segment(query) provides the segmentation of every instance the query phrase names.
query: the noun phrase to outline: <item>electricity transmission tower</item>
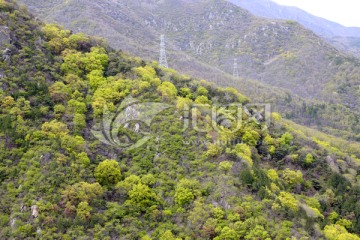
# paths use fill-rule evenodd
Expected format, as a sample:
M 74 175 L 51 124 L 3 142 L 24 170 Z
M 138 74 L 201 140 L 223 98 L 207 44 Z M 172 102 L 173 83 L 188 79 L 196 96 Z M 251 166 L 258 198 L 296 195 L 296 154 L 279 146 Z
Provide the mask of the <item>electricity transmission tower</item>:
M 168 66 L 166 54 L 165 43 L 165 39 L 164 35 L 161 35 L 160 40 L 161 38 L 160 48 L 160 52 L 159 65 L 162 67 L 168 68 Z
M 233 77 L 238 79 L 239 78 L 238 67 L 237 60 L 238 59 L 234 58 L 234 64 L 233 73 Z

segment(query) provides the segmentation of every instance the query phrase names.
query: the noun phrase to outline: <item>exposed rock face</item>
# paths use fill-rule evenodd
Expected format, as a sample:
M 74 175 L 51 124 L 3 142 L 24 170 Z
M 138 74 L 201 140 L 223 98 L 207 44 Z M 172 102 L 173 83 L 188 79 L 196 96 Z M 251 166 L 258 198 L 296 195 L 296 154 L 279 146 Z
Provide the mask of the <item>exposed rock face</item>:
M 335 159 L 334 160 L 331 156 L 327 156 L 326 159 L 327 164 L 329 165 L 332 170 L 338 173 L 340 172 L 339 167 L 336 162 Z
M 11 50 L 8 48 L 7 48 L 3 51 L 2 55 L 3 61 L 9 62 L 11 59 Z
M 10 226 L 13 230 L 15 228 L 17 219 L 16 218 L 12 218 L 10 221 Z
M 10 44 L 11 43 L 10 32 L 8 28 L 9 27 L 4 26 L 0 26 L 0 50 L 2 50 L 6 48 L 6 46 Z
M 36 205 L 32 205 L 34 206 L 31 206 L 31 213 L 32 217 L 37 218 L 39 214 L 39 210 L 37 206 Z

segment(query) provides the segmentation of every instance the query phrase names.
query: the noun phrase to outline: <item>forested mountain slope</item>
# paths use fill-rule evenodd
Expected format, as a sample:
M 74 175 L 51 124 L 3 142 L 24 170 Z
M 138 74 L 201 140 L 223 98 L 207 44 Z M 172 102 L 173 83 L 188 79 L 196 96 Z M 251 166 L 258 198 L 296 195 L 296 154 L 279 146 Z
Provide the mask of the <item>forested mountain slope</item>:
M 310 29 L 340 49 L 347 51 L 360 57 L 360 47 L 359 43 L 360 39 L 360 27 L 346 27 L 334 22 L 310 14 L 303 10 L 296 7 L 280 5 L 273 1 L 269 0 L 228 0 L 231 2 L 243 8 L 248 10 L 252 13 L 257 16 L 274 19 L 278 19 L 293 20 L 298 22 L 307 28 Z
M 1 62 L 0 121 L 0 239 L 7 239 L 190 239 L 350 239 L 358 240 L 360 231 L 359 144 L 352 149 L 349 142 L 340 150 L 336 141 L 320 134 L 309 139 L 307 129 L 281 119 L 280 115 L 273 112 L 271 124 L 267 126 L 265 121 L 250 108 L 241 115 L 242 125 L 238 125 L 231 121 L 212 121 L 210 108 L 198 106 L 189 119 L 191 123 L 184 130 L 184 106 L 196 104 L 215 104 L 223 119 L 230 119 L 234 105 L 226 107 L 228 103 L 245 104 L 250 100 L 232 88 L 219 88 L 206 82 L 180 75 L 175 70 L 160 68 L 156 63 L 146 62 L 121 52 L 114 51 L 101 41 L 82 34 L 75 34 L 53 25 L 46 25 L 34 19 L 28 12 L 11 1 L 0 0 L 0 21 L 9 34 L 10 41 L 3 42 L 4 54 Z M 118 139 L 110 144 L 103 143 L 97 134 L 103 121 L 109 118 L 109 113 L 102 110 L 106 107 L 112 113 L 117 113 L 118 106 L 134 103 L 134 99 L 143 103 L 151 102 L 157 106 L 168 106 L 148 124 L 131 121 L 111 131 L 112 139 Z M 148 141 L 137 148 L 124 148 L 120 143 L 128 144 L 142 139 L 141 132 L 147 132 Z M 130 107 L 128 117 L 133 115 L 135 107 Z M 145 108 L 145 112 L 153 114 L 154 108 Z M 204 131 L 198 131 L 193 122 Z
M 180 71 L 221 85 L 235 87 L 241 92 L 252 96 L 255 102 L 269 102 L 286 117 L 295 121 L 348 139 L 359 140 L 359 86 L 359 61 L 335 49 L 313 33 L 292 21 L 267 20 L 254 17 L 248 12 L 230 3 L 220 0 L 194 1 L 176 0 L 156 1 L 120 1 L 112 0 L 98 1 L 74 0 L 65 1 L 59 0 L 45 1 L 21 0 L 46 21 L 58 22 L 75 31 L 83 31 L 91 35 L 105 36 L 111 46 L 148 59 L 158 59 L 160 33 L 166 35 L 169 65 Z M 232 73 L 233 58 L 238 58 L 240 75 L 244 77 L 237 81 L 223 72 Z M 260 80 L 264 84 L 257 84 Z

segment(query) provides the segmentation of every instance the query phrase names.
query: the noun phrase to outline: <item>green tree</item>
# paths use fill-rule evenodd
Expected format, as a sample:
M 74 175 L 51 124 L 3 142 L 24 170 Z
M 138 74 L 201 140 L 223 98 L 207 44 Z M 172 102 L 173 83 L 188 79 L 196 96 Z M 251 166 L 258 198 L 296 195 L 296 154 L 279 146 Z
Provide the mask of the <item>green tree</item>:
M 284 179 L 288 185 L 289 184 L 292 187 L 296 185 L 297 184 L 301 184 L 303 181 L 303 175 L 301 171 L 299 170 L 295 171 L 288 168 L 286 168 L 283 172 L 282 174 Z
M 194 202 L 194 207 L 189 213 L 189 215 L 188 220 L 191 225 L 192 230 L 198 232 L 199 229 L 204 225 L 205 221 L 209 218 L 210 214 L 209 215 L 209 210 L 208 206 L 203 203 L 203 199 L 200 198 Z
M 328 218 L 331 224 L 332 223 L 333 224 L 338 220 L 339 216 L 337 212 L 334 211 L 329 214 Z
M 107 186 L 112 186 L 116 184 L 120 181 L 121 177 L 121 172 L 120 167 L 117 161 L 115 160 L 105 160 L 99 164 L 95 169 L 94 176 L 98 182 L 102 185 Z
M 169 230 L 165 231 L 160 237 L 159 240 L 181 240 L 180 238 L 176 238 L 173 233 Z
M 221 230 L 221 231 L 220 235 L 214 238 L 214 240 L 235 240 L 239 239 L 235 230 L 227 226 L 225 227 Z
M 282 145 L 290 145 L 292 142 L 294 138 L 293 135 L 288 132 L 287 132 L 283 134 L 279 140 L 279 144 Z
M 269 169 L 267 174 L 270 180 L 275 181 L 277 181 L 279 177 L 277 171 L 274 169 Z
M 220 220 L 224 218 L 225 213 L 220 207 L 216 207 L 212 209 L 212 214 L 214 218 Z
M 95 183 L 91 184 L 86 182 L 82 182 L 67 186 L 61 193 L 62 193 L 62 198 L 64 202 L 68 202 L 72 204 L 72 205 L 76 205 L 80 203 L 81 202 L 90 202 L 101 196 L 103 194 L 103 190 L 99 183 Z
M 157 89 L 158 93 L 159 92 L 163 99 L 169 101 L 174 100 L 177 95 L 177 90 L 175 86 L 170 82 L 163 82 Z
M 99 71 L 103 72 L 107 66 L 108 64 L 109 58 L 107 54 L 105 49 L 101 47 L 92 47 L 90 52 L 86 53 L 85 52 L 85 56 L 83 56 L 81 60 L 83 64 L 84 68 L 87 72 L 98 71 Z
M 68 101 L 68 106 L 70 110 L 72 113 L 85 114 L 87 111 L 86 104 L 83 102 L 78 101 L 74 99 L 72 99 Z
M 244 144 L 238 144 L 235 146 L 234 153 L 244 161 L 251 167 L 252 167 L 253 163 L 251 156 L 252 156 L 251 149 L 249 145 L 242 143 Z
M 260 140 L 260 136 L 259 133 L 254 130 L 247 130 L 243 136 L 242 137 L 243 141 L 247 144 L 251 146 L 255 146 L 257 145 L 259 140 Z
M 150 207 L 158 204 L 159 200 L 158 196 L 153 191 L 151 188 L 141 183 L 137 183 L 139 184 L 134 185 L 130 191 L 128 193 L 131 203 L 135 205 L 142 210 L 146 211 L 145 210 Z
M 194 196 L 191 190 L 186 188 L 180 187 L 176 189 L 175 198 L 175 202 L 181 206 L 188 204 L 193 201 L 194 197 Z
M 299 207 L 298 206 L 298 202 L 292 194 L 287 192 L 280 192 L 280 194 L 278 197 L 278 201 L 281 203 L 279 204 L 285 208 L 285 211 L 290 210 L 293 212 L 298 212 Z
M 79 76 L 81 76 L 84 72 L 83 70 L 84 66 L 82 61 L 83 57 L 82 53 L 75 50 L 72 50 L 67 49 L 62 52 L 63 57 L 63 62 L 61 66 L 61 70 L 63 71 L 64 75 L 73 74 Z
M 63 102 L 68 99 L 70 95 L 70 91 L 68 87 L 64 83 L 59 81 L 60 82 L 55 82 L 49 89 L 52 99 L 56 102 Z
M 73 123 L 74 121 L 74 132 L 78 134 L 80 134 L 82 131 L 86 126 L 86 116 L 83 114 L 76 113 L 74 116 Z
M 185 107 L 188 107 L 190 110 L 190 105 L 192 104 L 192 100 L 188 99 L 189 98 L 178 97 L 177 99 L 177 103 L 176 105 L 177 109 L 181 111 L 182 109 L 183 111 Z
M 208 90 L 204 87 L 202 86 L 200 86 L 198 87 L 196 92 L 198 96 L 208 96 Z
M 76 157 L 78 162 L 85 167 L 88 167 L 90 164 L 90 160 L 88 156 L 85 152 L 82 152 L 76 155 L 78 156 Z
M 69 47 L 73 48 L 77 50 L 85 50 L 89 47 L 91 43 L 90 41 L 91 41 L 90 37 L 89 37 L 82 33 L 76 33 L 78 34 L 73 34 L 69 36 L 68 40 L 69 44 L 68 43 Z
M 269 233 L 265 230 L 263 226 L 259 225 L 256 225 L 255 228 L 252 229 L 246 234 L 245 239 L 249 240 L 258 239 L 270 240 L 271 239 Z
M 179 94 L 181 97 L 185 98 L 192 99 L 192 97 L 193 97 L 190 89 L 185 87 L 186 88 L 181 88 Z
M 304 160 L 304 164 L 307 166 L 309 166 L 313 164 L 314 162 L 314 158 L 312 154 L 310 153 L 308 153 L 305 158 Z
M 94 91 L 100 86 L 104 84 L 106 82 L 106 78 L 103 75 L 103 71 L 101 70 L 92 70 L 87 76 L 88 81 L 89 79 L 89 83 L 91 87 Z
M 195 100 L 195 103 L 198 104 L 211 104 L 211 102 L 208 98 L 208 97 L 201 95 L 202 96 L 198 96 Z
M 221 155 L 222 151 L 222 147 L 216 144 L 209 144 L 207 148 L 209 149 L 207 150 L 206 155 L 209 157 L 215 157 Z
M 348 233 L 348 232 L 345 227 L 335 224 L 331 224 L 333 225 L 329 225 L 325 226 L 324 230 L 324 234 L 327 239 L 330 240 L 360 240 L 360 238 L 357 236 L 353 234 Z
M 227 173 L 232 169 L 233 165 L 233 163 L 228 161 L 223 161 L 219 163 L 219 170 L 224 171 L 226 173 Z
M 81 220 L 89 220 L 91 216 L 91 213 L 92 209 L 89 205 L 88 202 L 80 202 L 76 210 L 77 217 Z

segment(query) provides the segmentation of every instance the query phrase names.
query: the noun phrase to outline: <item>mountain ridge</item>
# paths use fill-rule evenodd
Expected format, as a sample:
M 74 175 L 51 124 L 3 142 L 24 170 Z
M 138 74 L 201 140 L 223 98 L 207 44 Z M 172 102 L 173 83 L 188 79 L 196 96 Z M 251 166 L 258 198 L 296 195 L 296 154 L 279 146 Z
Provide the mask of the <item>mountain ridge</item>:
M 356 56 L 360 56 L 360 48 L 355 42 L 359 41 L 360 35 L 360 27 L 346 27 L 338 23 L 310 14 L 299 8 L 291 6 L 284 6 L 270 0 L 256 0 L 252 1 L 246 0 L 228 0 L 231 2 L 250 11 L 252 13 L 257 16 L 273 19 L 284 19 L 296 21 L 320 35 L 330 43 L 340 49 L 356 55 Z
M 347 27 L 340 24 L 324 18 L 313 15 L 297 7 L 291 6 L 287 6 L 281 5 L 273 1 L 269 0 L 254 0 L 250 1 L 246 0 L 229 0 L 229 1 L 250 11 L 255 15 L 265 17 L 272 19 L 294 20 L 309 28 L 315 32 L 322 35 L 327 36 L 356 37 L 360 37 L 360 27 Z

